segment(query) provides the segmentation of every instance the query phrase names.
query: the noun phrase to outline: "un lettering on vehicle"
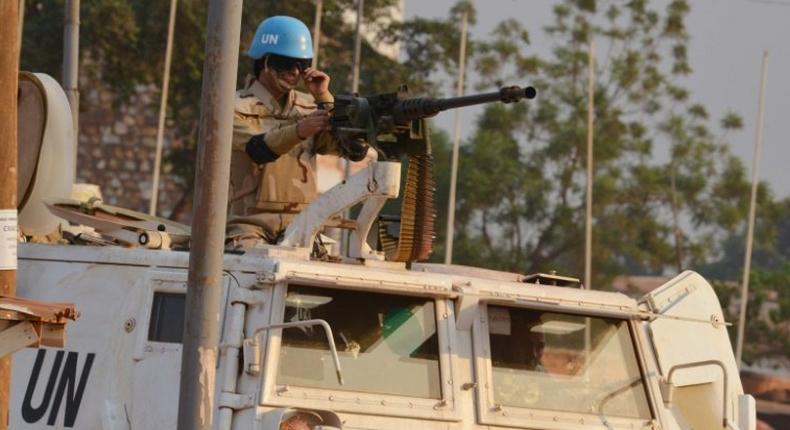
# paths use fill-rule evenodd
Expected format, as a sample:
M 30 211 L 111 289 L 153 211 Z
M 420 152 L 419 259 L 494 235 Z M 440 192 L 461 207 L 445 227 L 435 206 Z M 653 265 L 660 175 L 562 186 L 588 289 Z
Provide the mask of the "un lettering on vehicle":
M 45 420 L 46 426 L 57 426 L 59 414 L 62 406 L 64 411 L 62 425 L 66 428 L 73 428 L 77 419 L 96 355 L 95 353 L 81 353 L 72 351 L 39 349 L 37 353 L 34 364 L 27 383 L 21 408 L 21 416 L 26 423 L 33 424 Z M 54 353 L 54 359 L 48 366 L 44 363 L 47 356 Z M 85 359 L 80 359 L 81 354 Z

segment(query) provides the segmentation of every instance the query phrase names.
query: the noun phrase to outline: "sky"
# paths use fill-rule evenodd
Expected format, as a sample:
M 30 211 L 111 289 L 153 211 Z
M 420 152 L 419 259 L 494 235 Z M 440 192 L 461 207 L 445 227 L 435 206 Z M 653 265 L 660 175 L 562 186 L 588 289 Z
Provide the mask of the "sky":
M 689 59 L 694 72 L 682 83 L 691 91 L 691 99 L 707 107 L 712 121 L 718 121 L 726 111 L 732 110 L 744 118 L 744 129 L 729 136 L 733 152 L 740 157 L 751 174 L 756 134 L 759 88 L 763 51 L 768 50 L 763 148 L 759 173 L 760 180 L 767 182 L 775 195 L 780 198 L 790 197 L 790 73 L 790 0 L 689 0 L 692 9 L 685 23 L 690 34 Z M 533 48 L 541 54 L 548 45 L 541 29 L 552 21 L 552 7 L 558 1 L 540 0 L 473 0 L 478 13 L 478 22 L 470 31 L 473 37 L 484 37 L 503 19 L 514 17 L 523 23 L 530 32 Z M 427 1 L 405 0 L 405 18 L 421 17 L 446 17 L 456 0 L 433 0 Z M 461 136 L 463 140 L 474 131 L 474 119 L 481 109 L 467 108 L 461 112 Z M 437 117 L 435 124 L 449 133 L 453 131 L 453 115 L 446 113 Z M 471 69 L 467 89 L 471 88 L 477 78 Z M 450 97 L 455 91 L 448 86 L 445 94 Z M 656 5 L 666 4 L 667 0 L 655 0 Z

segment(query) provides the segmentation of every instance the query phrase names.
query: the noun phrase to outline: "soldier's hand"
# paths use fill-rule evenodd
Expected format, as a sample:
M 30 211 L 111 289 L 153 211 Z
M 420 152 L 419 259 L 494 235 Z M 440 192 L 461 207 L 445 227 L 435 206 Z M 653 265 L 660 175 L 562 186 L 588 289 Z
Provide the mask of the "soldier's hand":
M 329 113 L 324 110 L 316 110 L 299 121 L 296 129 L 298 137 L 303 140 L 311 137 L 321 131 L 329 128 Z
M 303 73 L 303 78 L 306 88 L 316 100 L 322 99 L 329 91 L 329 87 L 330 77 L 325 73 L 315 68 L 307 67 Z

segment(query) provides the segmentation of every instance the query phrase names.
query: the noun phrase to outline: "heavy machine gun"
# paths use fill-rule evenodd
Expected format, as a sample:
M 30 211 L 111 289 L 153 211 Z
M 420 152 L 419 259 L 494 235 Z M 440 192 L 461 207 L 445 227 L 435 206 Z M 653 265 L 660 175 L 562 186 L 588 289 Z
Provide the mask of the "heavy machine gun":
M 419 140 L 424 129 L 422 125 L 414 123 L 450 109 L 495 102 L 510 103 L 534 98 L 538 92 L 532 87 L 508 86 L 494 92 L 447 98 L 436 98 L 430 97 L 408 98 L 408 88 L 403 84 L 397 92 L 363 97 L 356 95 L 340 95 L 335 98 L 334 107 L 330 121 L 333 136 L 343 147 L 352 152 L 359 149 L 363 141 L 378 151 L 379 161 L 392 160 L 411 148 L 414 140 Z
M 322 218 L 323 214 L 335 214 L 339 206 L 349 207 L 346 202 L 353 204 L 367 197 L 366 205 L 360 213 L 352 239 L 351 256 L 369 258 L 375 254 L 365 243 L 370 226 L 388 198 L 398 198 L 400 183 L 399 164 L 406 157 L 408 161 L 400 214 L 394 226 L 392 217 L 378 217 L 379 244 L 385 260 L 407 262 L 427 259 L 431 253 L 435 235 L 434 224 L 436 213 L 434 199 L 435 187 L 432 173 L 433 163 L 429 132 L 425 119 L 448 109 L 494 102 L 511 103 L 536 97 L 536 90 L 532 87 L 508 86 L 494 92 L 450 98 L 409 98 L 407 86 L 401 86 L 398 92 L 363 97 L 356 95 L 336 95 L 330 119 L 331 133 L 348 159 L 361 160 L 370 146 L 378 153 L 378 162 L 370 164 L 363 176 L 373 178 L 356 194 L 339 190 L 321 195 L 314 215 L 306 214 L 297 219 L 289 228 L 282 243 L 289 245 L 303 245 L 311 242 L 318 228 L 307 220 Z M 362 177 L 339 186 L 348 189 L 361 183 Z M 384 188 L 395 190 L 388 194 L 380 190 Z M 390 169 L 388 174 L 382 173 L 382 169 Z M 391 186 L 393 181 L 399 182 L 397 186 Z

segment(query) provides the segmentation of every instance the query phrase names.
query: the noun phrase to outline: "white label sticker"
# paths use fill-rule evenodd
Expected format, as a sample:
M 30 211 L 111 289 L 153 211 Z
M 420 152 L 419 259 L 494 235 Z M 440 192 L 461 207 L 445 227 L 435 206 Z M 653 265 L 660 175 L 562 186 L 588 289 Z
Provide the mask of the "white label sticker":
M 4 209 L 0 211 L 0 270 L 17 270 L 17 245 L 18 241 L 17 224 L 17 211 L 14 209 Z

